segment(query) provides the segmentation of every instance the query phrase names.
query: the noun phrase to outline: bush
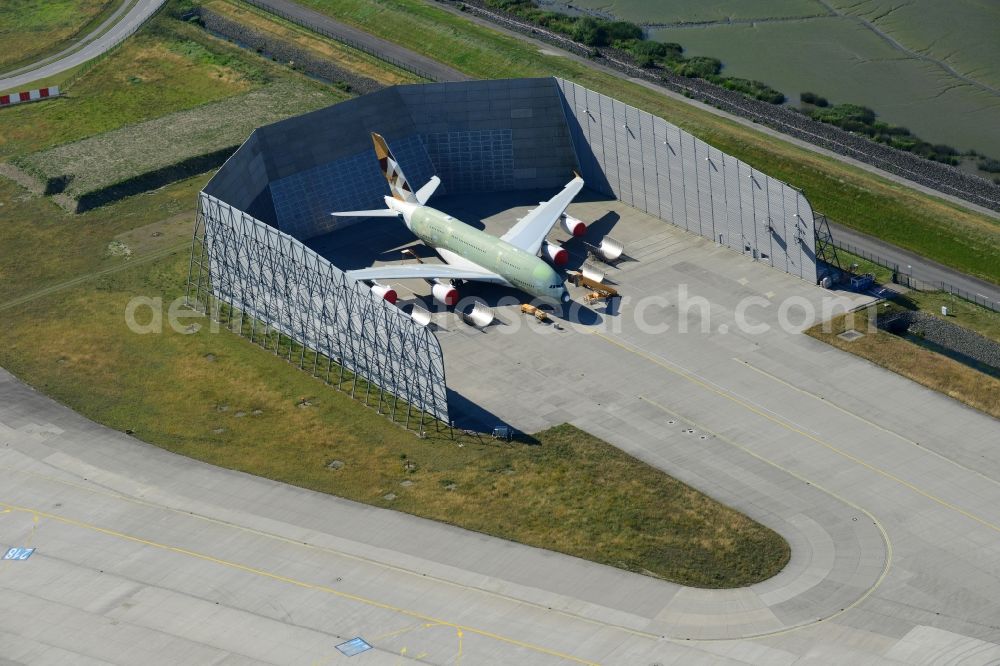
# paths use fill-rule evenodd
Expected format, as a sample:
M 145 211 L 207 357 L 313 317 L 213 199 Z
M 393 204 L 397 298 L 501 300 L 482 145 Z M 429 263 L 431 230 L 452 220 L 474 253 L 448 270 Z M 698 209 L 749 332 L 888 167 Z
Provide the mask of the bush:
M 614 21 L 605 24 L 607 36 L 610 42 L 625 42 L 631 40 L 644 40 L 645 35 L 641 27 L 633 23 L 624 21 Z
M 984 158 L 979 164 L 980 169 L 989 173 L 1000 173 L 1000 160 L 989 158 Z
M 627 42 L 617 44 L 618 47 L 629 52 L 641 67 L 651 67 L 659 61 L 667 62 L 681 59 L 682 48 L 678 45 L 673 43 L 664 43 L 647 40 L 631 40 Z
M 604 46 L 608 45 L 608 32 L 606 27 L 602 23 L 591 17 L 582 17 L 576 21 L 571 34 L 573 40 L 591 46 Z
M 829 103 L 827 99 L 811 92 L 800 93 L 800 99 L 802 103 L 810 104 L 819 107 L 828 107 Z
M 759 81 L 745 79 L 733 77 L 721 78 L 716 82 L 728 89 L 740 92 L 754 98 L 774 104 L 782 104 L 785 100 L 785 95 L 779 91 Z
M 185 19 L 197 11 L 197 6 L 193 0 L 177 0 L 170 4 L 168 11 L 169 15 L 178 19 Z
M 622 47 L 636 56 L 649 56 L 658 60 L 671 61 L 675 61 L 682 58 L 683 49 L 679 44 L 673 43 L 666 43 L 649 40 L 633 40 L 623 44 Z
M 533 0 L 487 0 L 486 4 L 492 8 L 513 13 L 517 13 L 524 10 L 535 9 L 536 6 Z
M 572 33 L 575 20 L 571 17 L 555 12 L 537 12 L 534 21 L 541 26 L 556 32 L 568 35 Z
M 718 74 L 721 70 L 723 64 L 718 59 L 707 57 L 697 56 L 675 63 L 674 68 L 677 74 L 690 78 L 702 78 L 707 79 Z
M 258 83 L 268 83 L 268 77 L 266 72 L 255 64 L 235 53 L 208 48 L 204 44 L 188 39 L 178 41 L 172 41 L 167 45 L 170 50 L 194 62 L 228 68 L 237 71 L 249 80 Z
M 857 131 L 874 124 L 876 115 L 874 111 L 866 107 L 853 104 L 840 104 L 827 108 L 815 108 L 808 114 L 816 120 L 840 126 L 846 129 Z
M 655 66 L 657 62 L 656 59 L 651 56 L 647 55 L 635 55 L 634 58 L 638 66 L 644 68 L 651 68 Z

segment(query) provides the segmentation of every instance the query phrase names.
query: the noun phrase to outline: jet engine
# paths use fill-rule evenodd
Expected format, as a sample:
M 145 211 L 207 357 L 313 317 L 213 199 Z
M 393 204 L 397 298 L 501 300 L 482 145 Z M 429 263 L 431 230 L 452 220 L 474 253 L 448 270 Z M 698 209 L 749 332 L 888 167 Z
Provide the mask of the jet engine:
M 565 231 L 576 237 L 582 236 L 586 233 L 587 225 L 582 221 L 565 213 L 561 219 L 561 225 Z
M 443 282 L 434 282 L 432 285 L 432 297 L 438 302 L 448 306 L 452 306 L 456 305 L 459 299 L 459 292 L 453 285 Z
M 395 304 L 397 300 L 397 292 L 388 285 L 382 285 L 374 282 L 371 287 L 371 292 L 387 301 L 391 304 Z
M 569 256 L 567 250 L 561 246 L 544 241 L 542 245 L 542 253 L 544 257 L 550 261 L 556 266 L 563 266 L 567 264 Z

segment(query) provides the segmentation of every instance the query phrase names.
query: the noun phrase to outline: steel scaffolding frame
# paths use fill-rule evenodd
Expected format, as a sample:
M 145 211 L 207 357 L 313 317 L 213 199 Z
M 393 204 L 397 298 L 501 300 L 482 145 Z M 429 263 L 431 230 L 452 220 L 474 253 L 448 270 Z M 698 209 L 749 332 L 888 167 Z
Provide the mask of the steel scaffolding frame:
M 814 218 L 815 230 L 816 256 L 818 261 L 821 261 L 832 267 L 843 270 L 833 238 L 828 219 L 823 213 L 815 213 Z
M 358 399 L 384 413 L 395 422 L 423 433 L 430 423 L 437 429 L 449 421 L 444 365 L 440 344 L 432 332 L 358 283 L 348 280 L 343 272 L 297 240 L 202 191 L 199 198 L 187 289 L 187 305 L 212 317 L 231 330 L 268 349 Z

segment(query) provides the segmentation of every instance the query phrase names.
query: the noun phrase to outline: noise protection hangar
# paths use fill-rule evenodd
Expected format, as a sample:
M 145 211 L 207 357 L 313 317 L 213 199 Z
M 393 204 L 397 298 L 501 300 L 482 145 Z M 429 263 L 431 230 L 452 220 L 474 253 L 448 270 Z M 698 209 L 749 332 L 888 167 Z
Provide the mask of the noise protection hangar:
M 432 318 L 430 311 L 475 297 L 458 315 L 481 334 L 501 311 L 488 311 L 499 293 L 520 294 L 525 301 L 538 295 L 508 279 L 484 286 L 455 268 L 448 280 L 447 258 L 411 247 L 413 238 L 402 223 L 350 214 L 385 209 L 392 192 L 372 144 L 372 132 L 382 136 L 414 193 L 433 183 L 423 203 L 441 210 L 457 224 L 478 224 L 492 237 L 511 236 L 519 213 L 527 219 L 579 182 L 549 225 L 554 234 L 524 247 L 559 273 L 559 287 L 548 285 L 560 301 L 566 260 L 589 288 L 574 293 L 575 300 L 619 292 L 612 284 L 586 255 L 607 259 L 606 246 L 637 259 L 649 239 L 662 232 L 725 250 L 725 258 L 742 265 L 752 261 L 814 285 L 822 278 L 812 209 L 801 192 L 710 146 L 665 120 L 557 77 L 396 86 L 256 130 L 200 193 L 188 299 L 233 324 L 233 329 L 268 346 L 274 336 L 286 342 L 272 345 L 307 369 L 337 384 L 364 382 L 366 394 L 377 391 L 378 405 L 404 403 L 407 426 L 414 417 L 422 429 L 425 416 L 448 424 L 454 419 L 448 405 L 471 402 L 445 385 L 445 357 L 441 342 L 457 327 Z M 441 267 L 434 279 L 419 280 L 427 265 Z M 634 215 L 641 217 L 643 227 L 614 222 Z M 450 379 L 463 372 L 463 363 L 449 368 Z M 615 315 L 607 311 L 590 315 L 597 320 Z

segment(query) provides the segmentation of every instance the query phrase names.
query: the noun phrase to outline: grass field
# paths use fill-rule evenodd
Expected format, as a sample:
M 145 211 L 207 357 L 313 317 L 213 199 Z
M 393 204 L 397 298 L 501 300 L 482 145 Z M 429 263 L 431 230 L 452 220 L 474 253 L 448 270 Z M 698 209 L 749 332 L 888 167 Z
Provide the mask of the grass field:
M 240 145 L 255 128 L 344 100 L 348 96 L 337 90 L 294 81 L 285 80 L 239 95 L 137 124 L 133 124 L 75 142 L 16 158 L 16 165 L 45 182 L 66 181 L 65 192 L 75 199 L 90 194 L 99 193 L 113 186 L 220 151 L 228 151 Z
M 248 5 L 221 0 L 214 0 L 206 3 L 205 7 L 221 15 L 269 34 L 282 41 L 293 43 L 321 57 L 332 61 L 344 69 L 387 85 L 418 82 L 423 80 L 411 73 L 379 60 L 365 53 L 318 35 L 289 22 Z
M 0 158 L 36 151 L 167 114 L 248 91 L 263 84 L 267 77 L 262 66 L 248 67 L 238 62 L 215 56 L 198 41 L 204 39 L 202 33 L 189 26 L 177 25 L 178 35 L 163 35 L 152 29 L 141 33 L 91 69 L 71 88 L 67 97 L 44 103 L 23 105 L 4 110 L 0 117 Z M 159 16 L 156 20 L 161 26 L 164 20 Z M 219 50 L 228 46 L 220 42 Z
M 12 222 L 1 227 L 0 364 L 36 387 L 91 418 L 165 448 L 215 464 L 390 508 L 691 585 L 710 587 L 737 587 L 770 577 L 783 567 L 789 555 L 788 544 L 773 532 L 603 442 L 566 426 L 537 434 L 536 446 L 484 444 L 474 439 L 420 439 L 278 357 L 225 330 L 213 334 L 208 326 L 190 336 L 166 328 L 163 334 L 138 335 L 127 328 L 123 312 L 130 298 L 138 295 L 163 298 L 164 310 L 183 290 L 188 264 L 188 247 L 146 264 L 142 255 L 177 243 L 172 221 L 180 212 L 189 233 L 194 195 L 206 178 L 201 176 L 76 217 L 74 221 L 44 198 L 25 197 L 18 188 L 0 179 L 0 199 Z M 125 266 L 123 270 L 9 308 L 3 304 L 47 284 L 103 269 Z M 115 240 L 135 249 L 130 258 L 110 250 Z
M 837 253 L 841 266 L 847 271 L 853 264 L 855 268 L 853 272 L 860 275 L 870 273 L 875 276 L 876 283 L 887 284 L 891 282 L 893 270 L 859 256 L 838 248 Z
M 1000 380 L 947 357 L 919 346 L 893 334 L 878 330 L 869 331 L 869 313 L 863 310 L 853 314 L 853 320 L 847 315 L 838 316 L 829 324 L 819 324 L 806 333 L 833 346 L 859 356 L 995 417 L 1000 419 Z M 990 317 L 978 312 L 970 311 L 974 306 L 953 301 L 951 297 L 936 293 L 923 295 L 925 308 L 930 310 L 931 301 L 940 301 L 959 308 L 957 312 L 959 323 L 996 339 L 1000 329 L 998 316 Z M 850 328 L 867 333 L 861 338 L 849 343 L 836 336 Z
M 0 4 L 0 43 L 4 44 L 0 51 L 0 73 L 10 71 L 57 52 L 66 47 L 75 39 L 84 36 L 93 30 L 119 6 L 123 0 L 6 0 Z
M 910 291 L 905 294 L 906 305 L 940 317 L 941 306 L 947 306 L 948 310 L 947 320 L 974 331 L 985 337 L 1000 342 L 1000 313 L 993 311 L 947 293 L 938 291 L 926 292 Z M 1000 401 L 1000 394 L 995 397 Z
M 193 228 L 194 207 L 198 192 L 207 180 L 206 175 L 181 182 L 155 192 L 130 198 L 118 203 L 74 216 L 59 207 L 48 198 L 31 195 L 4 178 L 0 178 L 0 203 L 4 222 L 0 228 L 0 307 L 14 299 L 55 285 L 74 277 L 124 265 L 127 260 L 108 251 L 108 245 L 119 235 L 154 221 L 183 217 L 187 219 L 185 238 L 189 239 Z M 15 315 L 0 309 L 0 320 L 12 319 Z M 175 237 L 172 242 L 177 245 L 183 239 Z
M 517 38 L 506 36 L 419 0 L 305 0 L 306 4 L 335 17 L 457 67 L 471 75 L 484 78 L 558 75 L 615 97 L 669 120 L 719 148 L 803 190 L 815 208 L 834 220 L 988 280 L 1000 283 L 1000 221 L 975 213 L 873 175 L 862 170 L 766 136 L 737 123 L 707 113 L 633 83 L 592 69 L 565 57 L 547 56 Z

